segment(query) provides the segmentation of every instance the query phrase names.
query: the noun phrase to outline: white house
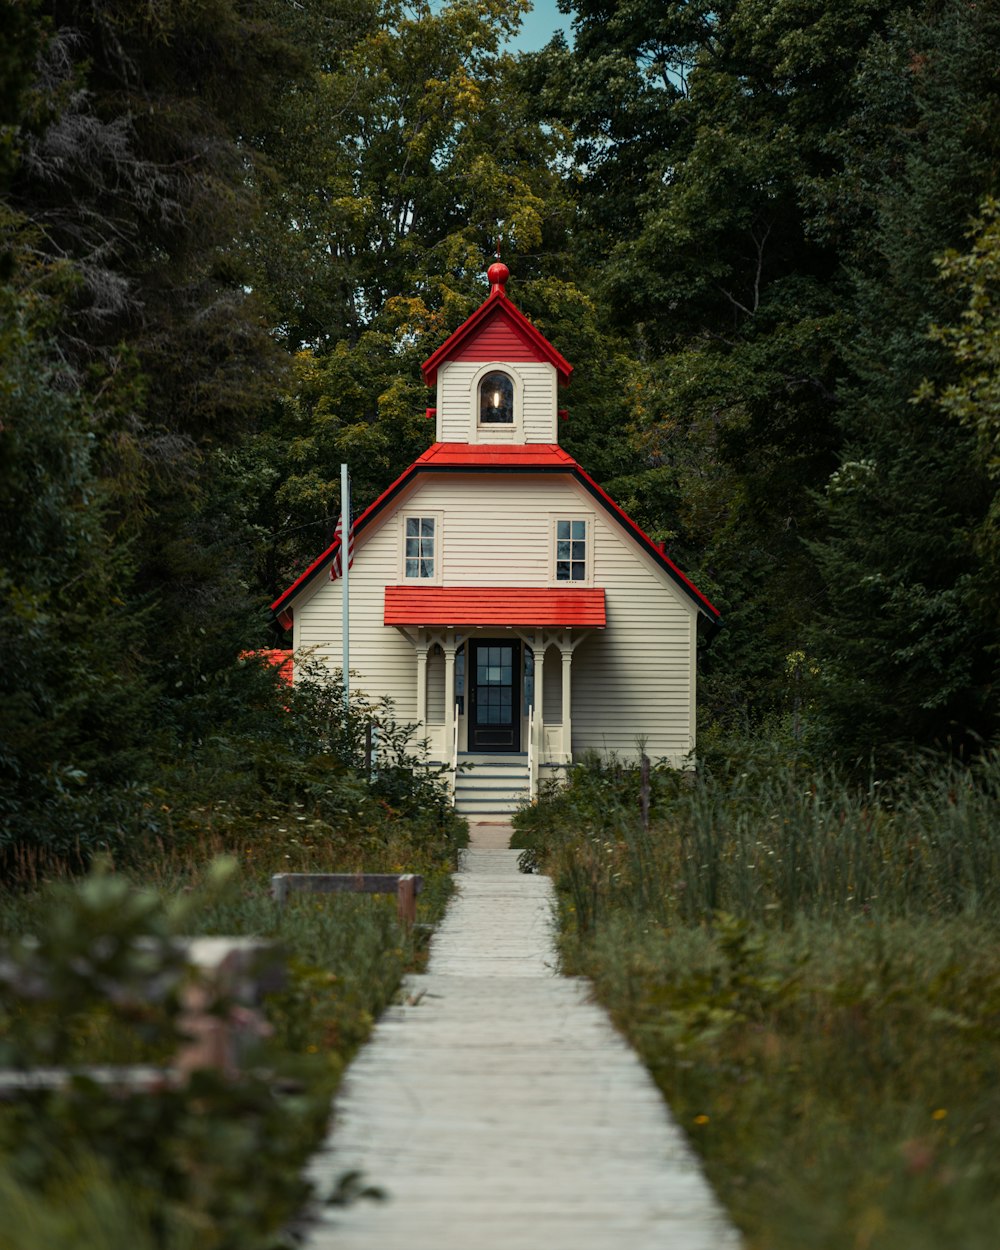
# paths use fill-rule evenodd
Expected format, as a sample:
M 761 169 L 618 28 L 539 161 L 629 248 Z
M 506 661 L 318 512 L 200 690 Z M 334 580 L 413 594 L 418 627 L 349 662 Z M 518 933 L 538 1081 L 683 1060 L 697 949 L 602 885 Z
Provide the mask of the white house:
M 572 368 L 505 295 L 508 268 L 499 262 L 489 268 L 489 297 L 423 365 L 425 380 L 437 393 L 435 442 L 355 522 L 355 560 L 350 572 L 350 663 L 354 684 L 372 696 L 391 695 L 400 721 L 416 723 L 433 759 L 457 768 L 456 803 L 467 815 L 508 811 L 567 763 L 590 751 L 634 758 L 640 750 L 680 767 L 695 746 L 696 641 L 699 623 L 716 626 L 719 614 L 709 601 L 558 444 L 558 389 L 569 382 Z M 341 587 L 333 569 L 339 541 L 323 553 L 271 606 L 278 621 L 293 629 L 294 653 L 308 652 L 339 668 L 341 653 Z

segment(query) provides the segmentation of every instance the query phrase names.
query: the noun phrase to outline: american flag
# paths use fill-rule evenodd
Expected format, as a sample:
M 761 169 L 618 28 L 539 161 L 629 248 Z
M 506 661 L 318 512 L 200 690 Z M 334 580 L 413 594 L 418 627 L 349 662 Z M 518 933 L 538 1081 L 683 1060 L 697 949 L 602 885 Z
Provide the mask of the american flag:
M 342 516 L 338 519 L 334 534 L 334 542 L 337 546 L 333 559 L 331 571 L 331 580 L 338 580 L 342 574 L 342 560 L 343 544 L 342 540 L 343 528 L 343 520 Z M 353 520 L 349 528 L 348 551 L 348 570 L 353 566 L 355 538 Z

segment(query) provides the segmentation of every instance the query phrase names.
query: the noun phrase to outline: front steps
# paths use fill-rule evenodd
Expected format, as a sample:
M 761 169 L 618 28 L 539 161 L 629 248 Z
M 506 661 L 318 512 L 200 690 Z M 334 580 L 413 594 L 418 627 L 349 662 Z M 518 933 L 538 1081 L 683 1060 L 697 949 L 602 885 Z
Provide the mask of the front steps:
M 526 753 L 505 753 L 487 754 L 460 753 L 458 758 L 459 768 L 456 778 L 455 795 L 455 808 L 459 814 L 473 820 L 485 819 L 494 816 L 508 816 L 528 801 L 530 792 L 528 758 Z

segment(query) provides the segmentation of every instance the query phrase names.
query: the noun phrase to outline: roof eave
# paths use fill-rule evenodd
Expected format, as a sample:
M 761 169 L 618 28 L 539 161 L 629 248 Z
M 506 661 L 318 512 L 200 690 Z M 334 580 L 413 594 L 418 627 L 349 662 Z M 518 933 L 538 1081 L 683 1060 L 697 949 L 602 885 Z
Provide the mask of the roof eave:
M 440 444 L 434 444 L 361 514 L 354 527 L 356 537 L 419 473 L 519 473 L 542 474 L 569 473 L 584 487 L 693 602 L 701 617 L 711 629 L 707 637 L 713 637 L 720 627 L 721 613 L 675 564 L 570 456 L 561 463 L 549 465 L 454 464 L 434 462 L 432 454 Z M 272 617 L 287 628 L 290 623 L 292 600 L 304 591 L 331 561 L 341 545 L 338 539 L 271 605 Z

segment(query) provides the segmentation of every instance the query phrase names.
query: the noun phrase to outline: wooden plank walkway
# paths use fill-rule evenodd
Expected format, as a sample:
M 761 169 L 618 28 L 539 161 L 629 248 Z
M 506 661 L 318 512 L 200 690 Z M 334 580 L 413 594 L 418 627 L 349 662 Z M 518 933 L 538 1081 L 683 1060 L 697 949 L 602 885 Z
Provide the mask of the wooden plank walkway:
M 357 1169 L 387 1193 L 387 1202 L 325 1208 L 304 1242 L 307 1250 L 738 1250 L 741 1244 L 647 1072 L 600 1008 L 589 1001 L 587 981 L 558 976 L 552 937 L 553 890 L 549 879 L 517 872 L 517 852 L 503 849 L 509 830 L 480 828 L 456 878 L 459 888 L 433 941 L 427 974 L 407 978 L 403 1002 L 388 1011 L 352 1065 L 335 1102 L 332 1130 L 310 1169 L 320 1193 L 329 1193 L 346 1171 Z

